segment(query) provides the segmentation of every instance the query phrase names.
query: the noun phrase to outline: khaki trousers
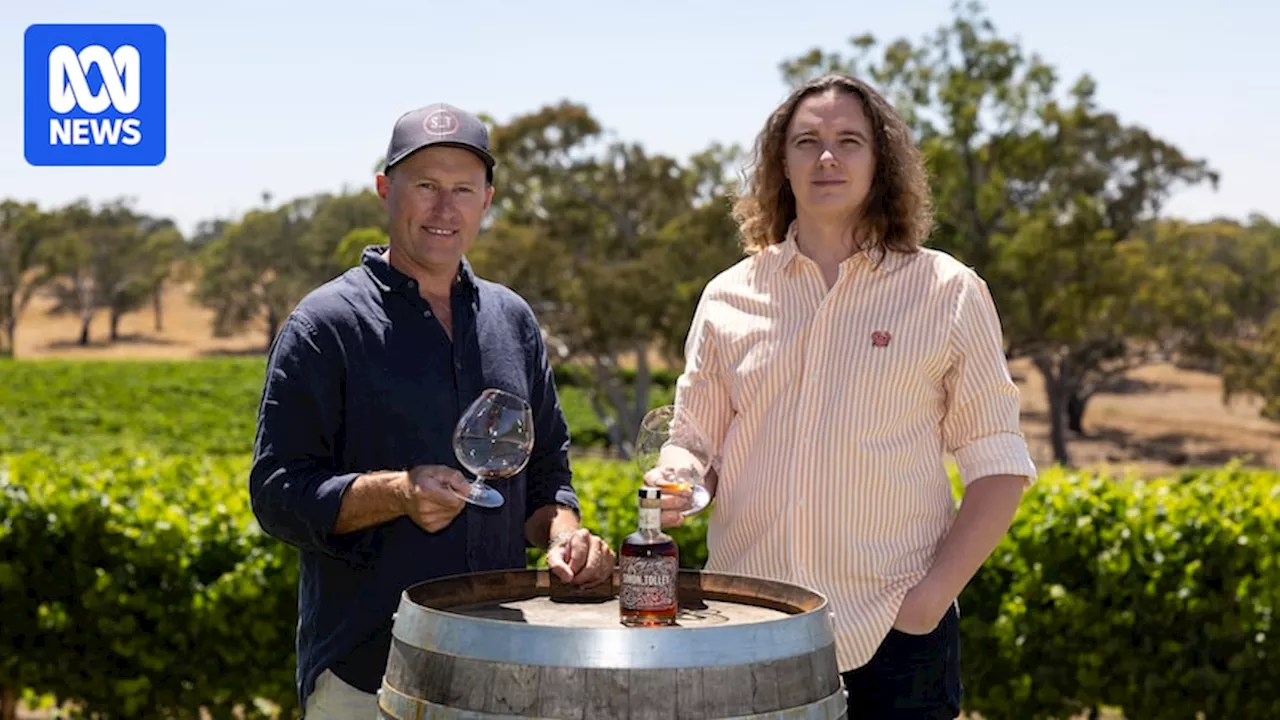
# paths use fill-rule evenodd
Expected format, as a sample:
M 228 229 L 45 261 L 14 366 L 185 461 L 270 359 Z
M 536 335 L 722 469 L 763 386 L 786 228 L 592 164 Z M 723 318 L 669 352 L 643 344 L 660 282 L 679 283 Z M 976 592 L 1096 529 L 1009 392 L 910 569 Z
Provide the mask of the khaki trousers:
M 304 720 L 377 720 L 378 714 L 377 698 L 375 694 L 365 693 L 344 682 L 329 670 L 325 670 L 317 679 L 314 691 L 307 699 L 304 711 Z

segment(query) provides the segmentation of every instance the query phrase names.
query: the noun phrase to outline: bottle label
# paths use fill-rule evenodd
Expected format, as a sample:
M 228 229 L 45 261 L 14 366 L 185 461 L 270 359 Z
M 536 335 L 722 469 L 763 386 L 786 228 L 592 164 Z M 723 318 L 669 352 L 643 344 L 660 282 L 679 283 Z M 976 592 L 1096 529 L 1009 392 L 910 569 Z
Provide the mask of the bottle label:
M 651 611 L 668 609 L 677 603 L 677 588 L 678 560 L 673 557 L 632 557 L 622 556 L 619 561 L 621 570 L 619 600 L 621 607 L 628 610 Z
M 649 508 L 641 507 L 638 512 L 639 514 L 639 528 L 643 530 L 661 530 L 661 508 Z

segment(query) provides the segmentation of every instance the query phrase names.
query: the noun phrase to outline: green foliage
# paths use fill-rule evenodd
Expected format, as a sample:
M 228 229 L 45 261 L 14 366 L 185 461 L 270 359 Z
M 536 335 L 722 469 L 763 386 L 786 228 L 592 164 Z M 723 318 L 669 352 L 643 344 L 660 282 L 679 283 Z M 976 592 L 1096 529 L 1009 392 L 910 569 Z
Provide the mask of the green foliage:
M 265 365 L 261 357 L 181 361 L 0 361 L 0 447 L 7 451 L 37 450 L 75 455 L 142 448 L 175 453 L 242 454 L 251 453 Z M 576 448 L 600 447 L 609 441 L 608 431 L 591 404 L 591 388 L 581 386 L 581 370 L 571 365 L 556 368 L 561 400 Z M 657 374 L 651 403 L 671 402 L 674 373 Z M 619 372 L 620 380 L 629 385 L 633 372 Z
M 580 366 L 561 366 L 556 370 L 558 378 L 562 373 L 567 381 L 563 385 L 557 381 L 561 403 L 571 430 L 573 446 L 580 449 L 594 449 L 611 445 L 613 441 L 602 416 L 608 417 L 608 413 L 599 411 L 594 407 L 592 398 L 598 396 L 601 392 L 599 385 L 588 380 L 583 382 L 578 379 L 582 373 Z M 664 372 L 653 377 L 647 407 L 654 407 L 674 402 L 674 373 Z M 622 393 L 628 402 L 634 402 L 633 373 L 618 372 L 618 384 L 623 388 Z
M 1225 395 L 1229 398 L 1235 394 L 1253 394 L 1262 399 L 1261 416 L 1280 423 L 1280 310 L 1276 310 L 1260 332 L 1260 336 L 1253 343 L 1235 342 L 1223 353 L 1227 359 L 1227 366 L 1223 374 Z
M 363 252 L 366 247 L 388 244 L 388 235 L 383 229 L 376 227 L 366 227 L 354 229 L 347 233 L 338 244 L 334 252 L 333 263 L 339 267 L 346 268 L 355 267 L 360 264 Z
M 221 358 L 216 360 L 167 362 L 23 361 L 0 362 L 0 446 L 6 451 L 45 450 L 74 454 L 145 447 L 164 452 L 226 454 L 244 454 L 252 450 L 257 409 L 264 377 L 263 358 Z
M 196 258 L 200 270 L 195 297 L 214 313 L 214 332 L 220 336 L 242 331 L 253 322 L 265 318 L 266 339 L 269 343 L 285 316 L 306 293 L 350 267 L 350 252 L 339 248 L 352 230 L 379 228 L 386 223 L 379 196 L 368 188 L 356 192 L 336 194 L 323 193 L 294 199 L 275 208 L 252 209 L 223 228 L 203 246 Z
M 1280 473 L 1226 468 L 1145 481 L 1049 471 L 1029 493 L 1011 531 L 961 598 L 968 708 L 990 718 L 1063 718 L 1101 704 L 1123 708 L 1128 717 L 1262 717 L 1280 701 L 1280 636 L 1273 623 L 1280 597 Z M 0 464 L 0 684 L 56 695 L 113 718 L 156 716 L 192 718 L 200 705 L 224 718 L 231 707 L 266 700 L 293 711 L 292 643 L 296 609 L 296 560 L 294 550 L 261 534 L 253 521 L 244 489 L 248 457 L 111 453 L 76 460 L 32 451 L 0 459 Z M 586 525 L 616 546 L 636 525 L 635 494 L 641 475 L 631 463 L 582 457 L 574 462 Z M 674 530 L 684 567 L 699 568 L 706 562 L 705 516 Z
M 1192 718 L 1198 710 L 1210 717 L 1262 717 L 1280 701 L 1280 679 L 1274 662 L 1280 657 L 1280 634 L 1272 623 L 1280 600 L 1280 473 L 1228 467 L 1144 481 L 1050 470 L 1028 494 L 1012 529 L 961 598 L 967 709 L 991 718 L 1063 719 L 1102 705 L 1122 708 L 1129 718 Z M 581 459 L 574 464 L 586 523 L 615 546 L 637 526 L 635 495 L 641 476 L 632 464 Z M 679 541 L 682 566 L 697 568 L 706 563 L 705 516 L 670 531 Z
M 0 338 L 0 355 L 12 355 L 14 337 L 17 321 L 38 289 L 48 278 L 41 266 L 47 258 L 50 237 L 57 233 L 49 215 L 40 212 L 34 203 L 5 199 L 0 202 L 0 327 L 6 330 Z
M 247 507 L 246 477 L 264 368 L 261 357 L 179 362 L 0 361 L 0 446 L 10 453 L 0 500 L 0 647 L 0 687 L 32 688 L 82 702 L 116 717 L 130 717 L 130 707 L 165 708 L 180 717 L 196 703 L 211 707 L 260 698 L 292 704 L 292 626 L 296 613 L 296 568 L 292 550 L 259 534 Z M 640 478 L 633 467 L 615 473 L 610 480 L 592 480 L 592 467 L 607 475 L 610 465 L 585 460 L 591 514 L 615 536 L 635 524 L 634 489 Z M 562 400 L 578 448 L 605 442 L 607 437 L 585 389 L 574 386 L 575 370 L 562 368 Z M 237 670 L 224 680 L 213 662 L 224 661 Z M 602 489 L 612 487 L 625 498 L 610 501 Z M 656 398 L 669 402 L 670 388 L 662 387 Z
M 230 707 L 265 699 L 284 707 L 294 705 L 292 648 L 296 605 L 296 559 L 293 551 L 261 533 L 254 524 L 245 489 L 247 458 L 191 455 L 111 454 L 79 461 L 35 452 L 0 458 L 0 636 L 0 686 L 30 688 L 75 702 L 108 718 L 152 717 L 195 718 L 201 705 L 220 717 L 229 717 Z
M 1221 292 L 1237 322 L 1216 329 L 1214 336 L 1202 346 L 1205 356 L 1221 364 L 1224 384 L 1224 400 L 1229 401 L 1235 395 L 1252 395 L 1262 400 L 1262 416 L 1280 422 L 1280 291 L 1280 226 L 1264 217 L 1253 215 L 1247 225 L 1223 222 L 1212 225 L 1207 233 L 1202 230 L 1200 240 L 1211 245 L 1214 258 L 1230 270 L 1232 282 L 1224 283 Z
M 585 366 L 568 364 L 557 364 L 554 369 L 557 386 L 562 389 L 567 387 L 584 388 L 590 387 L 593 381 L 589 371 Z M 650 382 L 656 385 L 669 388 L 673 387 L 680 373 L 680 368 L 654 369 L 650 371 Z M 617 368 L 615 374 L 619 381 L 627 385 L 634 384 L 636 377 L 636 370 L 632 368 Z
M 607 541 L 616 549 L 629 534 L 635 531 L 638 526 L 637 492 L 642 483 L 641 473 L 636 465 L 630 462 L 595 458 L 579 458 L 574 461 L 575 488 L 580 498 L 584 525 Z M 706 518 L 705 514 L 689 519 L 682 525 L 667 530 L 679 544 L 681 567 L 700 569 L 706 562 L 705 530 Z M 530 565 L 542 564 L 542 552 L 529 551 Z
M 988 717 L 1063 718 L 1101 704 L 1122 707 L 1127 717 L 1157 720 L 1194 717 L 1199 710 L 1209 717 L 1269 717 L 1280 702 L 1280 635 L 1273 623 L 1280 596 L 1280 473 L 1226 468 L 1144 481 L 1052 471 L 1029 493 L 1011 531 L 961 597 L 968 707 Z
M 513 287 L 530 301 L 552 346 L 562 359 L 579 362 L 592 370 L 582 386 L 595 389 L 593 410 L 603 419 L 614 448 L 625 457 L 644 413 L 655 404 L 649 396 L 650 352 L 662 353 L 667 361 L 677 361 L 697 297 L 709 278 L 743 256 L 727 200 L 738 150 L 715 145 L 685 161 L 647 151 L 637 144 L 612 140 L 584 105 L 561 101 L 518 116 L 493 129 L 493 145 L 498 161 L 492 223 L 469 254 L 478 273 Z M 640 373 L 632 386 L 621 383 L 617 371 L 624 357 L 633 358 Z

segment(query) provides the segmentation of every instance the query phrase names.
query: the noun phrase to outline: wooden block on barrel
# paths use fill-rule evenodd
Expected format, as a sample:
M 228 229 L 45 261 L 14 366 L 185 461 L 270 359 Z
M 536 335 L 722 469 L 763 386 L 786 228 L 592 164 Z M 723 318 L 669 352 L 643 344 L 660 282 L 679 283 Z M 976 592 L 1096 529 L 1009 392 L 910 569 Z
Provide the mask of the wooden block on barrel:
M 761 579 L 684 570 L 680 576 L 681 612 L 674 628 L 628 628 L 621 626 L 615 581 L 592 590 L 563 583 L 546 570 L 515 570 L 440 579 L 415 586 L 402 596 L 393 631 L 393 644 L 379 697 L 380 718 L 432 718 L 582 720 L 716 720 L 747 717 L 830 720 L 847 716 L 835 658 L 834 635 L 826 599 L 808 589 Z

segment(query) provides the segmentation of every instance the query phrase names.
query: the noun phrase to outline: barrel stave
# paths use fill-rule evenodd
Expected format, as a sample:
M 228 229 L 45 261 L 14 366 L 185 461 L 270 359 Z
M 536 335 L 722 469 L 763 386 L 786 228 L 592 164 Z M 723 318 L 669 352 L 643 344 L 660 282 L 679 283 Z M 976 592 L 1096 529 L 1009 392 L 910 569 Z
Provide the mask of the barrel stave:
M 801 706 L 840 690 L 840 680 L 834 664 L 834 648 L 821 648 L 812 653 L 756 664 L 669 669 L 583 668 L 523 665 L 436 654 L 394 639 L 385 682 L 400 693 L 443 706 L 482 713 L 563 719 L 578 718 L 653 718 L 657 720 L 734 717 L 774 712 Z

